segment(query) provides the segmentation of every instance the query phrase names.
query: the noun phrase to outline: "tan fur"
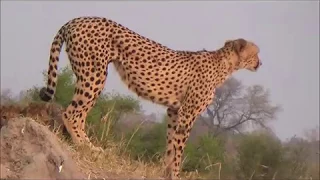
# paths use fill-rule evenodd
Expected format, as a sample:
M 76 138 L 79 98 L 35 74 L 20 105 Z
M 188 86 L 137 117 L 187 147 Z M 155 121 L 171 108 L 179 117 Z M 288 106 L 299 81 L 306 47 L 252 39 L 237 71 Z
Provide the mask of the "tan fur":
M 63 26 L 53 40 L 50 56 L 47 87 L 41 91 L 40 95 L 43 100 L 48 101 L 53 97 L 55 91 L 57 79 L 57 65 L 62 44 L 66 41 L 66 51 L 75 74 L 78 80 L 72 102 L 63 114 L 63 121 L 74 142 L 78 144 L 86 142 L 93 147 L 85 132 L 85 119 L 105 85 L 108 64 L 113 63 L 123 82 L 134 92 L 141 97 L 161 105 L 168 107 L 168 114 L 169 118 L 167 136 L 167 148 L 165 160 L 166 166 L 166 176 L 172 178 L 179 177 L 181 159 L 185 145 L 195 119 L 211 102 L 214 97 L 214 90 L 220 85 L 236 70 L 241 69 L 256 70 L 260 64 L 258 56 L 259 50 L 254 43 L 241 39 L 226 41 L 225 45 L 216 51 L 200 51 L 194 52 L 173 50 L 138 34 L 123 26 L 111 20 L 98 17 L 79 17 L 70 21 Z

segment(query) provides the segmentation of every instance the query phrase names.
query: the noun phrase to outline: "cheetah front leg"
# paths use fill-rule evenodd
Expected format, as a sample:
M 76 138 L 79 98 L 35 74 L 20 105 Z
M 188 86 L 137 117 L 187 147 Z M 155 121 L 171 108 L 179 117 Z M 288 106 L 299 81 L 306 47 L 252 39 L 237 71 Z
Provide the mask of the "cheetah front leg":
M 188 139 L 195 120 L 197 116 L 205 110 L 212 100 L 213 94 L 206 96 L 202 98 L 196 98 L 195 94 L 189 95 L 181 106 L 178 111 L 177 118 L 178 123 L 176 127 L 172 136 L 172 146 L 168 146 L 168 148 L 172 148 L 174 151 L 173 158 L 168 159 L 167 166 L 168 164 L 170 177 L 172 179 L 180 179 L 180 173 L 181 161 L 185 146 Z M 167 149 L 168 152 L 171 149 Z
M 167 125 L 167 138 L 166 136 L 167 142 L 166 140 L 167 145 L 165 155 L 164 161 L 165 163 L 165 177 L 170 177 L 170 172 L 172 168 L 172 164 L 175 153 L 174 147 L 173 144 L 173 135 L 177 126 L 178 114 L 178 110 L 172 109 L 173 108 L 168 108 L 167 111 L 168 120 Z

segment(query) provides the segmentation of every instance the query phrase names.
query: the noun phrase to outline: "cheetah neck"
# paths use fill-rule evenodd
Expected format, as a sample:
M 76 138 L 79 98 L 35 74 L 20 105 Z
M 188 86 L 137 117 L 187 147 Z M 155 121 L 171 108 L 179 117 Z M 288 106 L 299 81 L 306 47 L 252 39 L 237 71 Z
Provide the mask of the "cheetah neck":
M 233 51 L 231 47 L 225 46 L 215 51 L 217 58 L 218 56 L 219 62 L 220 62 L 222 67 L 222 71 L 223 73 L 228 75 L 229 76 L 233 73 L 239 69 L 237 64 L 235 63 L 238 61 L 238 57 L 234 51 Z

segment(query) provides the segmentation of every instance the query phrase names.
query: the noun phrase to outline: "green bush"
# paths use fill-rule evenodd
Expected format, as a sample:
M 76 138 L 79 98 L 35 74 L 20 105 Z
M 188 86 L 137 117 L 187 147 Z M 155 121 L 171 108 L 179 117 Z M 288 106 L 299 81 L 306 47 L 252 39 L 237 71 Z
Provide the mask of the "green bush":
M 313 156 L 311 156 L 309 146 L 310 148 L 310 144 L 305 140 L 301 138 L 297 138 L 293 137 L 288 143 L 284 143 L 283 146 L 284 153 L 283 154 L 283 158 L 282 165 L 279 169 L 279 174 L 278 178 L 285 179 L 297 179 L 302 177 L 305 178 L 309 178 L 308 175 L 312 175 L 312 172 L 308 172 L 312 167 L 312 163 L 308 164 L 308 159 Z M 315 176 L 312 178 L 316 178 Z
M 163 154 L 165 150 L 166 144 L 166 121 L 164 121 L 160 123 L 157 123 L 150 128 L 148 129 L 141 129 L 136 132 L 134 131 L 131 132 L 126 135 L 126 138 L 129 144 L 128 143 L 128 148 L 129 152 L 134 159 L 139 159 L 147 162 L 150 161 L 155 162 L 159 162 L 160 158 L 163 157 Z
M 183 170 L 186 171 L 194 171 L 196 170 L 201 173 L 208 175 L 216 175 L 218 171 L 215 171 L 218 169 L 216 165 L 220 163 L 221 164 L 225 163 L 224 162 L 224 154 L 225 152 L 224 147 L 224 143 L 220 139 L 210 136 L 204 135 L 206 136 L 202 136 L 197 144 L 188 143 L 186 146 L 184 156 L 185 156 L 185 160 L 183 166 Z
M 283 154 L 281 142 L 277 139 L 268 134 L 263 133 L 259 134 L 251 133 L 253 134 L 245 135 L 241 140 L 238 149 L 238 170 L 237 174 L 239 179 L 248 179 L 252 177 L 254 179 L 271 179 L 275 173 L 281 165 L 282 157 L 282 152 Z

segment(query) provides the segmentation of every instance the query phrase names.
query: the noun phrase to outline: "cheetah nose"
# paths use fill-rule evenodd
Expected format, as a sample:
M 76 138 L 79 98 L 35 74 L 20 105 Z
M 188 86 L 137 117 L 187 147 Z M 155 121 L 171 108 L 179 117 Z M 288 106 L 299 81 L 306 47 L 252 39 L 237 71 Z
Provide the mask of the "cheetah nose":
M 262 61 L 260 59 L 259 64 L 260 67 L 262 65 Z

